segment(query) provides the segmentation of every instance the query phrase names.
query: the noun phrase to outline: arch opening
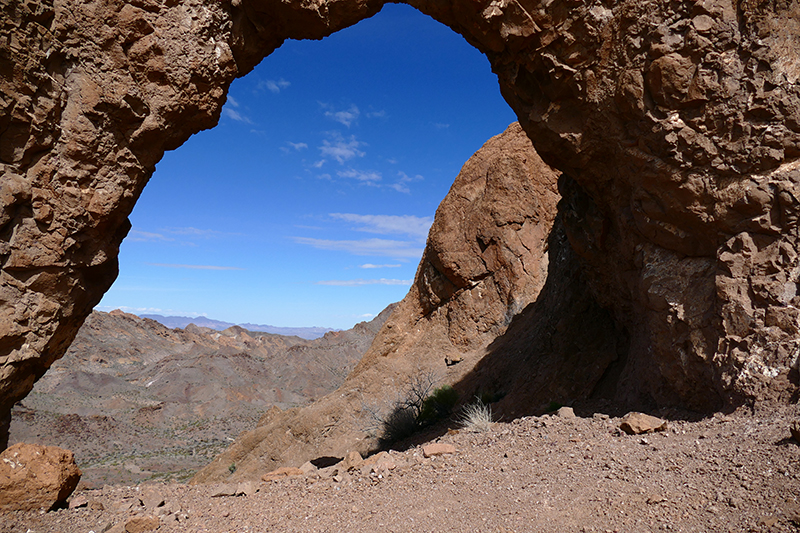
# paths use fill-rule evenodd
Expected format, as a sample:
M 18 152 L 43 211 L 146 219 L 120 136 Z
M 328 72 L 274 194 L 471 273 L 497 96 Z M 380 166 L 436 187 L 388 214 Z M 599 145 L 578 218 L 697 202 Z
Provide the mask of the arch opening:
M 248 74 L 233 83 L 218 126 L 194 136 L 159 162 L 130 217 L 132 227 L 120 250 L 120 276 L 98 306 L 105 311 L 120 309 L 137 314 L 186 315 L 194 312 L 228 322 L 300 327 L 321 326 L 346 329 L 405 297 L 417 269 L 434 212 L 462 165 L 487 139 L 503 131 L 515 117 L 502 99 L 486 59 L 445 27 L 409 7 L 391 5 L 376 16 L 319 41 L 289 41 Z M 228 433 L 209 438 L 198 426 L 211 418 L 186 419 L 185 408 L 147 393 L 156 379 L 171 379 L 163 367 L 151 376 L 136 365 L 122 377 L 116 364 L 107 368 L 136 401 L 117 405 L 132 415 L 116 412 L 110 397 L 120 390 L 110 386 L 98 387 L 89 406 L 72 395 L 86 392 L 86 383 L 106 383 L 109 377 L 64 359 L 42 378 L 16 415 L 60 428 L 59 432 L 42 431 L 43 443 L 73 449 L 81 463 L 83 447 L 70 445 L 76 427 L 90 433 L 99 421 L 117 421 L 92 448 L 91 472 L 84 468 L 84 481 L 95 482 L 99 473 L 136 479 L 136 469 L 161 475 L 157 458 L 162 449 L 167 458 L 186 448 L 201 466 L 244 429 L 251 429 L 258 417 L 243 425 L 244 418 L 219 423 Z M 105 466 L 103 458 L 120 454 L 111 436 L 124 433 L 127 419 L 140 426 L 126 444 L 133 451 L 127 464 Z M 160 414 L 169 413 L 176 426 L 151 436 Z M 40 429 L 12 424 L 12 443 Z M 297 395 L 287 389 L 281 396 L 283 408 L 298 405 Z M 173 446 L 163 436 L 181 430 L 185 443 Z M 39 406 L 47 406 L 57 418 L 35 418 Z M 210 407 L 198 404 L 197 412 L 209 412 Z M 175 463 L 186 469 L 186 459 Z
M 448 29 L 406 5 L 389 5 L 374 17 L 325 38 L 323 42 L 288 40 L 250 73 L 232 84 L 218 127 L 195 135 L 176 151 L 165 154 L 131 216 L 133 227 L 122 247 L 120 277 L 105 296 L 99 308 L 154 314 L 204 314 L 226 322 L 345 329 L 404 297 L 416 270 L 433 214 L 464 161 L 490 137 L 503 131 L 515 117 L 500 95 L 485 58 Z
M 592 277 L 590 287 L 631 331 L 631 352 L 621 379 L 639 392 L 656 391 L 655 402 L 706 409 L 745 398 L 783 398 L 796 392 L 796 297 L 793 256 L 781 250 L 797 248 L 797 163 L 800 141 L 796 112 L 800 101 L 793 51 L 798 41 L 793 5 L 767 1 L 755 5 L 621 2 L 612 4 L 598 0 L 579 6 L 568 0 L 541 3 L 410 2 L 455 31 L 488 56 L 504 95 L 546 161 L 568 174 L 563 183 L 566 232 Z M 3 4 L 2 75 L 3 92 L 0 155 L 3 164 L 2 273 L 0 356 L 4 357 L 0 428 L 8 425 L 7 410 L 62 353 L 116 274 L 118 246 L 129 227 L 126 218 L 164 150 L 177 147 L 194 132 L 215 125 L 230 81 L 248 71 L 289 36 L 318 39 L 379 12 L 382 2 L 347 0 L 300 4 L 254 0 L 167 2 L 144 0 L 122 6 L 111 0 L 90 2 Z M 783 257 L 777 277 L 762 278 L 773 257 Z M 761 255 L 742 258 L 752 241 Z M 742 309 L 753 309 L 752 320 L 741 320 Z

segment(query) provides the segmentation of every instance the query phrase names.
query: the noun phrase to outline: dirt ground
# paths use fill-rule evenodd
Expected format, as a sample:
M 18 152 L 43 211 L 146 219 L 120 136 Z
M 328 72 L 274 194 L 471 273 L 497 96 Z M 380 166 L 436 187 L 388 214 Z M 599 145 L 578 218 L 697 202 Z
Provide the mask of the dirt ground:
M 421 446 L 391 452 L 392 465 L 346 471 L 340 466 L 295 477 L 238 488 L 247 495 L 212 497 L 217 492 L 233 492 L 231 486 L 167 484 L 112 486 L 75 492 L 73 500 L 83 499 L 86 506 L 49 512 L 11 513 L 0 516 L 0 533 L 83 533 L 157 531 L 233 533 L 268 532 L 648 532 L 652 531 L 701 532 L 800 532 L 800 445 L 790 438 L 789 425 L 800 416 L 798 405 L 716 415 L 692 421 L 675 413 L 654 413 L 670 420 L 667 431 L 635 436 L 620 432 L 620 419 L 599 413 L 570 418 L 547 415 L 497 423 L 487 432 L 450 431 L 437 439 L 454 447 L 455 453 L 425 458 Z

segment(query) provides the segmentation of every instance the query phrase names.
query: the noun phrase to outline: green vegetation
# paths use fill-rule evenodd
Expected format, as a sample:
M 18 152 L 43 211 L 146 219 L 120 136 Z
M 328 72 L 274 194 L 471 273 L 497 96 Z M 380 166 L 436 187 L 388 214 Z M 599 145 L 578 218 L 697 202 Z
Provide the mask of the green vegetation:
M 562 407 L 564 406 L 560 403 L 556 401 L 551 401 L 548 405 L 546 412 L 548 412 L 547 413 L 556 411 Z
M 421 429 L 449 416 L 458 401 L 459 394 L 449 384 L 434 389 L 435 380 L 431 374 L 421 374 L 412 379 L 403 398 L 396 402 L 392 410 L 381 422 L 381 433 L 380 440 L 383 446 L 387 446 L 408 438 Z

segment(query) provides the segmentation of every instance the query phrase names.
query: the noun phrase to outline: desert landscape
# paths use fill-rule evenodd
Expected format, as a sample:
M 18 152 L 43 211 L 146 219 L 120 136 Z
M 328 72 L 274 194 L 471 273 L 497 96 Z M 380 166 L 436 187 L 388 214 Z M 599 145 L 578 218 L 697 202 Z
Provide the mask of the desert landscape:
M 119 245 L 130 230 L 129 214 L 162 155 L 218 121 L 229 87 L 287 39 L 319 39 L 380 12 L 381 0 L 324 0 L 320 2 L 108 0 L 0 4 L 0 199 L 0 449 L 0 532 L 248 531 L 797 531 L 800 519 L 800 5 L 791 1 L 697 1 L 409 2 L 412 6 L 453 29 L 488 58 L 503 96 L 520 120 L 487 141 L 464 165 L 437 211 L 409 294 L 373 322 L 311 340 L 231 328 L 220 332 L 191 325 L 175 330 L 133 315 L 91 312 L 117 276 Z
M 219 331 L 190 325 L 183 329 L 169 329 L 156 321 L 117 311 L 91 314 L 68 351 L 13 411 L 9 443 L 26 442 L 57 446 L 73 451 L 82 473 L 82 486 L 99 488 L 108 483 L 137 483 L 150 480 L 186 481 L 223 450 L 243 431 L 252 428 L 269 409 L 283 410 L 302 406 L 336 389 L 359 360 L 392 309 L 391 305 L 383 314 L 348 331 L 329 332 L 317 340 L 248 331 L 238 326 Z

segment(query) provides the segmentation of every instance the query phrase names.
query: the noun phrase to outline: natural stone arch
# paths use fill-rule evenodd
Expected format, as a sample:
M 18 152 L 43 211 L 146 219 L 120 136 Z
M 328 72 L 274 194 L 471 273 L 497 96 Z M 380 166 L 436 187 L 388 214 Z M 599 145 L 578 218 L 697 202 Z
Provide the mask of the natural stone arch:
M 582 0 L 449 0 L 443 3 L 414 0 L 407 3 L 452 28 L 489 57 L 503 94 L 545 160 L 564 172 L 562 213 L 572 245 L 582 258 L 595 295 L 629 330 L 632 346 L 620 378 L 620 395 L 707 409 L 745 397 L 766 398 L 796 388 L 798 344 L 798 169 L 794 162 L 800 154 L 800 33 L 797 3 L 781 0 L 751 1 L 705 0 L 694 3 Z M 171 0 L 38 1 L 3 2 L 0 35 L 0 163 L 2 167 L 0 233 L 0 442 L 5 445 L 10 408 L 66 349 L 82 322 L 116 277 L 118 246 L 130 226 L 126 219 L 164 150 L 174 149 L 195 132 L 216 124 L 230 81 L 246 73 L 287 38 L 317 39 L 377 13 L 381 1 Z

